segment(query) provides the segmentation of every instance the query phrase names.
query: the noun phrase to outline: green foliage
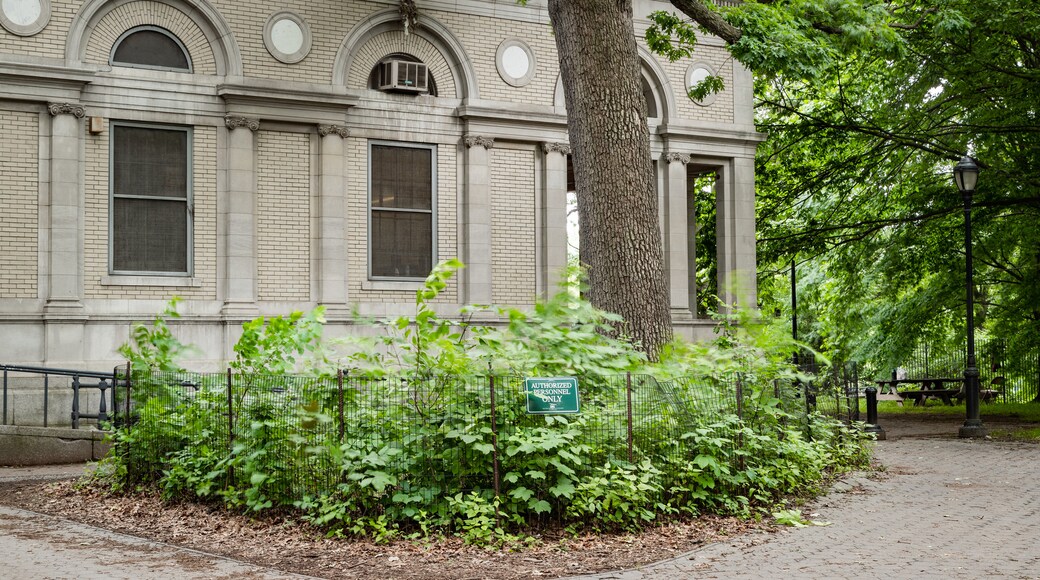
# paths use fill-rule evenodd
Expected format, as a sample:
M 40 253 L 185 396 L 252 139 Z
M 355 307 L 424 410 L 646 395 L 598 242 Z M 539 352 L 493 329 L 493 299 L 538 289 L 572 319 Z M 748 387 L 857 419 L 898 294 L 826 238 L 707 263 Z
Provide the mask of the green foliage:
M 785 412 L 775 383 L 795 376 L 784 361 L 793 346 L 782 331 L 744 312 L 722 320 L 718 340 L 701 346 L 674 342 L 665 358 L 651 366 L 631 344 L 613 336 L 617 317 L 593 309 L 571 286 L 528 312 L 502 308 L 509 323 L 493 329 L 440 316 L 435 305 L 460 263 L 439 264 L 416 295 L 416 314 L 381 323 L 386 334 L 371 341 L 343 341 L 331 355 L 321 343 L 322 311 L 246 322 L 230 379 L 223 375 L 192 375 L 186 390 L 180 375 L 151 374 L 154 395 L 137 406 L 137 422 L 117 433 L 118 451 L 105 470 L 118 486 L 156 486 L 167 499 L 199 498 L 249 512 L 291 508 L 331 536 L 364 535 L 378 541 L 446 532 L 482 545 L 513 544 L 531 527 L 556 524 L 572 530 L 636 530 L 671 517 L 709 510 L 747 515 L 777 504 L 785 494 L 810 488 L 827 470 L 842 469 L 865 460 L 864 438 L 835 422 L 813 417 L 813 441 L 802 436 L 806 417 Z M 681 405 L 633 418 L 631 459 L 615 413 L 626 392 L 618 376 L 628 371 L 650 372 L 668 382 L 677 401 L 730 401 L 722 412 L 689 412 Z M 526 415 L 515 376 L 579 376 L 582 387 L 581 416 Z M 351 368 L 343 395 L 352 420 L 335 428 L 338 393 L 328 370 L 334 356 Z M 161 318 L 137 347 L 143 367 L 160 349 L 143 340 L 152 337 L 163 345 L 173 341 Z M 633 405 L 654 401 L 661 385 L 649 377 L 634 381 Z M 496 375 L 498 406 L 493 417 L 489 406 L 488 370 Z M 738 372 L 745 397 L 740 418 L 732 403 Z M 498 456 L 498 494 L 493 473 Z

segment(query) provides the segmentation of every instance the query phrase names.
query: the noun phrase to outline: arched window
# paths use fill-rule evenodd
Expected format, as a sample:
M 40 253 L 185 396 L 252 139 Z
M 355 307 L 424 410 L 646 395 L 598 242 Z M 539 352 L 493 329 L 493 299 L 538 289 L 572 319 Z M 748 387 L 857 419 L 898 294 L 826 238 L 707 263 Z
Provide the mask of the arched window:
M 184 46 L 178 38 L 165 29 L 153 26 L 139 26 L 126 32 L 115 42 L 110 61 L 114 65 L 167 70 L 192 72 L 190 59 Z
M 381 59 L 372 70 L 369 77 L 368 88 L 375 90 L 386 90 L 387 82 L 387 71 L 391 69 L 385 65 L 394 61 L 423 64 L 421 60 L 412 55 L 405 53 L 392 53 Z M 437 86 L 433 76 L 424 65 L 422 69 L 426 76 L 426 90 L 410 90 L 404 87 L 388 90 L 395 92 L 423 93 L 432 96 L 437 96 Z M 409 79 L 408 75 L 403 67 L 398 67 L 393 76 L 399 79 Z

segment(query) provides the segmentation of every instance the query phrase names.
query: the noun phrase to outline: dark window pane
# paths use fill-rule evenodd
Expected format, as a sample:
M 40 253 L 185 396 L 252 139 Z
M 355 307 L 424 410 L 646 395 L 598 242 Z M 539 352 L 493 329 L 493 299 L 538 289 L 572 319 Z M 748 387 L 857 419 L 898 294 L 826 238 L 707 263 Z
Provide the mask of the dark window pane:
M 432 150 L 425 148 L 414 148 L 373 145 L 372 149 L 371 168 L 371 203 L 373 208 L 388 208 L 432 210 Z
M 188 132 L 135 127 L 113 126 L 113 192 L 117 195 L 176 197 L 187 198 L 187 168 Z
M 372 275 L 380 277 L 401 277 L 422 278 L 428 275 L 432 268 L 432 214 L 395 211 L 386 211 L 372 210 Z
M 171 36 L 156 30 L 144 29 L 127 35 L 117 46 L 112 58 L 113 63 L 167 68 L 185 70 L 191 70 L 188 58 L 181 46 Z
M 188 251 L 188 235 L 187 206 L 185 202 L 177 201 L 114 198 L 113 203 L 113 269 L 117 271 L 186 273 L 188 269 L 187 261 Z

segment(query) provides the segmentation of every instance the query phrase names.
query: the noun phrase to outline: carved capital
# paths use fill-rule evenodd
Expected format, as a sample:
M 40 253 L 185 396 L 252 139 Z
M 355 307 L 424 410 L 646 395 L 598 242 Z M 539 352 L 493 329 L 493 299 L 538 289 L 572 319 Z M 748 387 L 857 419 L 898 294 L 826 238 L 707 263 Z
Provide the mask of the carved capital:
M 544 153 L 559 153 L 565 155 L 571 154 L 571 148 L 568 143 L 546 142 L 542 142 L 542 149 Z
M 53 116 L 57 116 L 63 114 L 70 114 L 78 118 L 83 118 L 85 115 L 85 110 L 82 105 L 67 103 L 49 103 L 48 106 L 49 113 Z
M 477 146 L 481 146 L 488 150 L 494 146 L 494 138 L 472 135 L 468 135 L 464 137 L 464 143 L 468 149 Z
M 251 131 L 257 131 L 259 128 L 259 121 L 258 119 L 228 115 L 224 118 L 227 129 L 233 129 L 243 127 L 247 128 Z
M 689 154 L 677 153 L 667 153 L 664 157 L 668 163 L 678 162 L 684 165 L 688 164 L 691 158 Z
M 319 124 L 318 127 L 318 134 L 323 137 L 334 134 L 339 136 L 344 139 L 348 138 L 350 134 L 349 128 L 337 125 Z

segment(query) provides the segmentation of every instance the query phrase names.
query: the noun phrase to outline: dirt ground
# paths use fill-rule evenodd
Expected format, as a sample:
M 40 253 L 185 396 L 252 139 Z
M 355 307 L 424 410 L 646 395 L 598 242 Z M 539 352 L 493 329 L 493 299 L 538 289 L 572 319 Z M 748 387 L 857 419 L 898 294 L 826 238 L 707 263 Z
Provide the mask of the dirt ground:
M 468 546 L 453 538 L 418 542 L 400 541 L 380 545 L 354 539 L 327 539 L 305 524 L 282 517 L 247 517 L 215 507 L 192 504 L 165 504 L 155 495 L 114 496 L 86 488 L 77 488 L 73 481 L 47 482 L 29 481 L 0 483 L 0 504 L 63 517 L 106 529 L 231 558 L 258 565 L 322 578 L 395 579 L 487 579 L 550 578 L 629 568 L 677 556 L 696 547 L 756 530 L 770 533 L 776 529 L 769 525 L 707 515 L 690 522 L 663 526 L 637 534 L 568 536 L 557 531 L 540 537 L 535 545 L 512 549 L 490 549 Z

